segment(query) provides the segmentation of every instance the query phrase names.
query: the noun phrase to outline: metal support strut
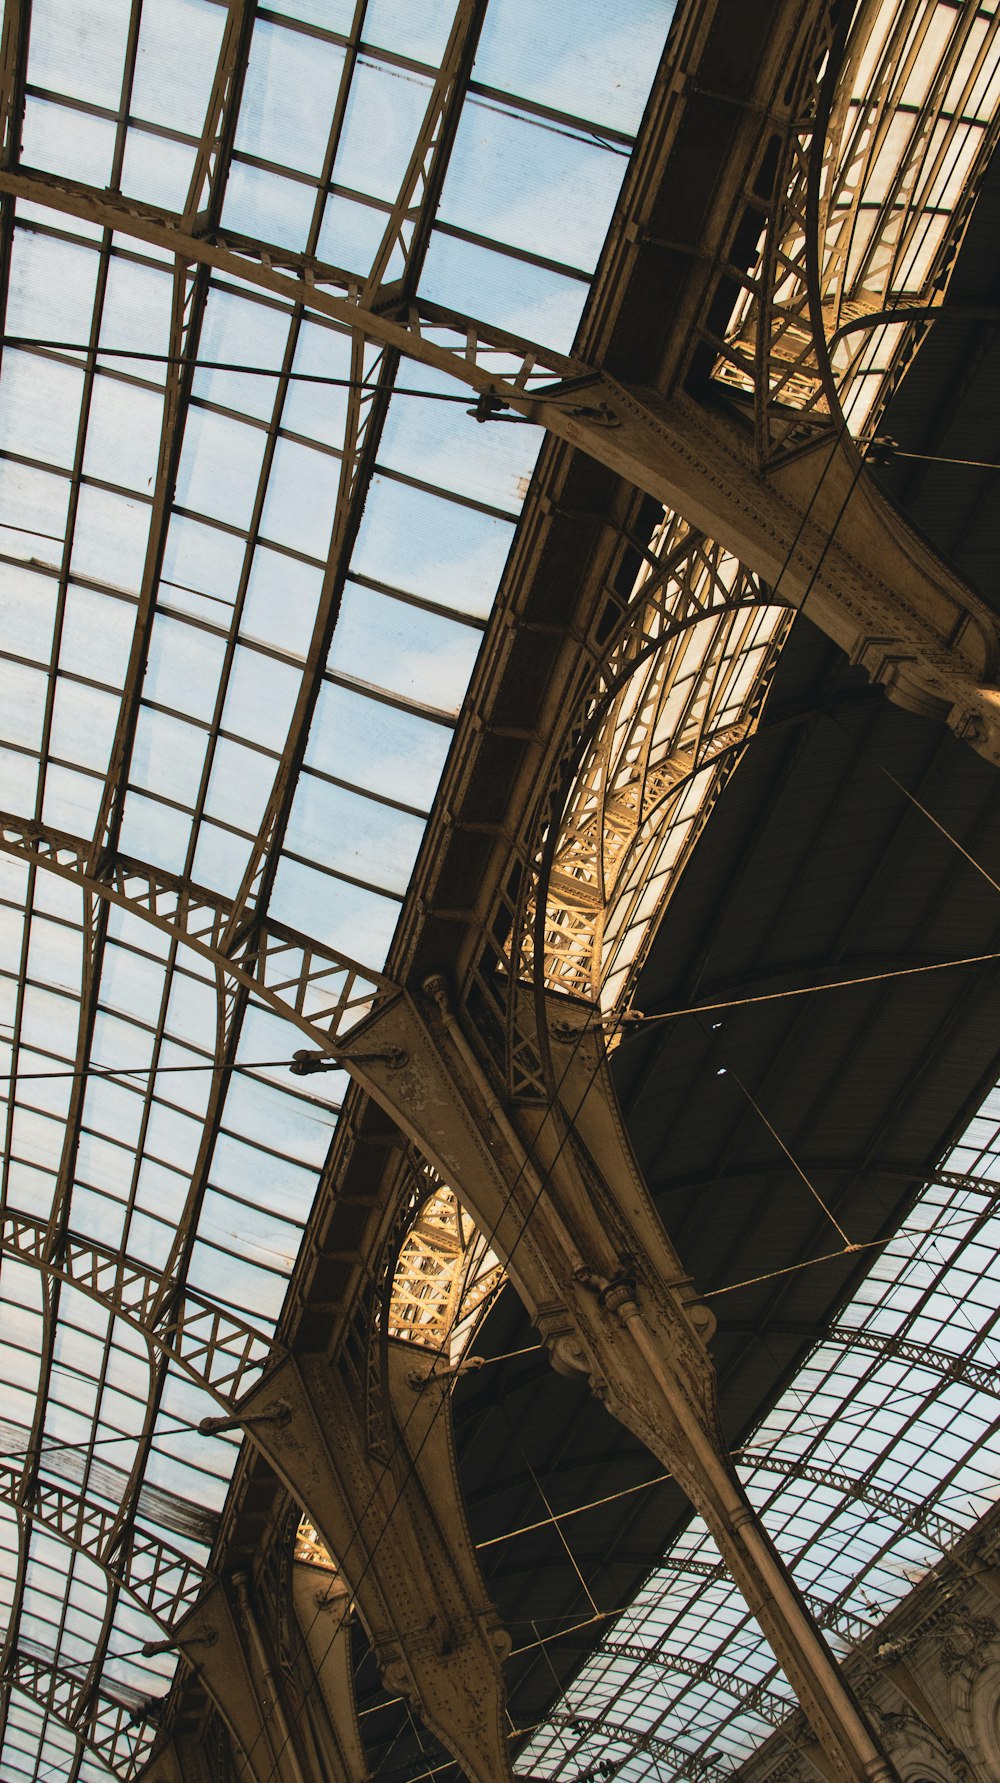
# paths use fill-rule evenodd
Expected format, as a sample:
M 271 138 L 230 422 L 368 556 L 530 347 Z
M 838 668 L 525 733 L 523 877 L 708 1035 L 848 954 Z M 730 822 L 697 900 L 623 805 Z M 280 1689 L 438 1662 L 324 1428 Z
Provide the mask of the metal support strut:
M 427 982 L 423 1005 L 402 996 L 360 1025 L 345 1050 L 365 1049 L 365 1083 L 469 1208 L 502 1257 L 559 1370 L 586 1374 L 596 1395 L 671 1470 L 708 1526 L 733 1576 L 795 1690 L 833 1776 L 854 1783 L 892 1783 L 895 1774 L 779 1554 L 742 1489 L 725 1446 L 717 1409 L 716 1377 L 707 1346 L 715 1318 L 698 1298 L 658 1219 L 625 1134 L 607 1067 L 602 1034 L 596 1025 L 564 1036 L 556 1045 L 558 1090 L 553 1104 L 506 1102 L 452 1011 L 439 980 Z M 393 1072 L 374 1062 L 372 1042 L 405 1052 L 407 1064 Z

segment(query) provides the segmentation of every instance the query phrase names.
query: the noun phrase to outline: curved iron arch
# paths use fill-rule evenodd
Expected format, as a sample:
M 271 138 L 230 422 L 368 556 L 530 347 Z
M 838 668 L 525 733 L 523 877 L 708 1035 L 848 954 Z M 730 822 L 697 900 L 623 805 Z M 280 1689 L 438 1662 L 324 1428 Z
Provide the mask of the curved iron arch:
M 36 1484 L 33 1503 L 19 1501 L 16 1495 L 17 1470 L 5 1467 L 0 1468 L 0 1504 L 31 1522 L 93 1564 L 168 1634 L 175 1620 L 189 1609 L 214 1576 L 209 1569 L 161 1538 L 135 1527 L 128 1545 L 130 1559 L 133 1553 L 148 1562 L 148 1577 L 131 1577 L 128 1570 L 116 1568 L 102 1553 L 99 1545 L 105 1532 L 114 1532 L 116 1512 L 68 1486 L 42 1480 Z M 176 1582 L 171 1585 L 160 1582 L 176 1574 Z
M 513 1083 L 525 1038 L 518 1033 L 517 1008 L 520 958 L 530 926 L 532 937 L 532 973 L 537 1025 L 536 1092 L 552 1082 L 552 1060 L 547 1056 L 547 1016 L 543 975 L 546 892 L 562 819 L 589 746 L 632 677 L 649 659 L 701 624 L 717 622 L 728 614 L 770 606 L 785 607 L 787 603 L 769 599 L 763 587 L 737 560 L 736 591 L 727 590 L 717 604 L 704 606 L 689 592 L 681 615 L 664 616 L 661 592 L 707 546 L 722 550 L 693 528 L 670 553 L 664 564 L 632 596 L 602 648 L 601 659 L 564 727 L 559 755 L 547 776 L 545 793 L 531 816 L 522 850 L 523 864 L 509 943 L 508 991 L 505 1000 L 508 1082 Z M 653 603 L 656 615 L 665 622 L 655 636 L 646 635 Z M 695 772 L 710 765 L 698 762 Z
M 72 1706 L 74 1695 L 81 1697 L 80 1680 L 64 1668 L 16 1650 L 5 1671 L 4 1682 L 8 1688 L 19 1693 L 70 1733 L 86 1751 L 114 1777 L 128 1783 L 140 1775 L 152 1752 L 155 1735 L 150 1722 L 138 1713 L 139 1704 L 130 1706 L 106 1692 L 95 1692 L 86 1710 L 90 1727 L 74 1717 Z M 129 1754 L 124 1762 L 108 1755 L 121 1738 L 129 1744 Z M 148 1745 L 141 1746 L 139 1728 L 150 1728 Z M 103 1721 L 107 1729 L 103 1736 L 98 1731 Z
M 539 816 L 534 833 L 546 832 L 537 868 L 534 921 L 533 978 L 538 1044 L 542 1067 L 550 1093 L 555 1080 L 554 1065 L 549 1051 L 548 1030 L 549 1007 L 543 973 L 547 886 L 557 842 L 556 826 L 568 800 L 588 744 L 630 675 L 659 648 L 659 642 L 645 647 L 641 657 L 604 697 L 579 741 L 573 771 L 565 771 L 555 789 L 551 812 Z M 750 740 L 747 733 L 728 743 L 708 759 L 696 761 L 688 772 L 680 778 L 646 815 L 647 820 L 666 809 L 684 788 L 709 769 L 715 768 L 729 775 Z M 744 599 L 721 611 L 735 611 L 780 604 L 757 599 Z M 683 623 L 671 637 L 662 641 L 668 644 L 684 631 L 719 616 L 714 612 Z

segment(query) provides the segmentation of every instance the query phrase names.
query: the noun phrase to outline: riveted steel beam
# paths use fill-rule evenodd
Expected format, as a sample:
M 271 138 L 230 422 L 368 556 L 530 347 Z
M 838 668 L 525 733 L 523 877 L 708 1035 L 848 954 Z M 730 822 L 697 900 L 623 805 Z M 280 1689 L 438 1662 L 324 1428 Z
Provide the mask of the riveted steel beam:
M 314 1737 L 328 1783 L 367 1783 L 369 1773 L 361 1741 L 355 1701 L 350 1632 L 348 1585 L 339 1572 L 295 1559 L 291 1571 L 292 1604 L 310 1669 L 310 1687 L 303 1692 L 303 1707 L 312 1724 Z
M 47 1257 L 45 1223 L 10 1214 L 0 1221 L 0 1253 L 35 1266 L 98 1301 L 106 1310 L 126 1320 L 216 1399 L 223 1411 L 222 1425 L 245 1428 L 318 1528 L 349 1579 L 388 1683 L 409 1696 L 418 1713 L 456 1755 L 474 1783 L 492 1783 L 509 1775 L 501 1665 L 509 1645 L 483 1586 L 458 1494 L 449 1416 L 438 1398 L 449 1382 L 424 1384 L 425 1374 L 434 1372 L 435 1353 L 404 1344 L 390 1366 L 389 1389 L 395 1432 L 387 1461 L 371 1453 L 364 1409 L 356 1392 L 321 1360 L 275 1360 L 258 1388 L 247 1384 L 273 1351 L 266 1337 L 187 1289 L 164 1317 L 161 1278 L 115 1251 L 69 1235 L 58 1260 Z M 252 1694 L 236 1663 L 234 1645 L 240 1638 L 225 1591 L 212 1585 L 167 1636 L 196 1667 L 242 1749 L 260 1737 L 252 1726 Z M 252 1678 L 261 1669 L 245 1651 L 242 1664 Z M 267 1764 L 277 1764 L 280 1739 Z M 302 1783 L 292 1772 L 282 1783 Z
M 892 1775 L 802 1598 L 746 1500 L 723 1441 L 715 1401 L 715 1379 L 705 1342 L 714 1321 L 695 1294 L 649 1200 L 617 1115 L 600 1032 L 589 1027 L 534 1041 L 541 1054 L 556 1052 L 557 1105 L 504 1109 L 437 985 L 419 1009 L 410 996 L 391 997 L 336 1043 L 338 1058 L 384 1106 L 466 1204 L 505 1261 L 559 1366 L 587 1374 L 610 1408 L 673 1471 L 709 1527 L 832 1760 L 856 1783 L 878 1783 Z M 421 1714 L 479 1781 L 496 1775 L 495 1729 L 503 1701 L 498 1659 L 478 1610 L 471 1620 L 469 1654 L 481 1662 L 490 1708 L 463 1757 L 457 1748 L 470 1719 L 452 1693 L 447 1655 L 437 1650 L 427 1682 L 414 1672 L 412 1640 L 384 1661 L 387 1671 L 402 1662 L 398 1685 L 418 1700 Z M 307 1509 L 341 1562 L 355 1512 L 329 1455 L 297 1487 L 280 1457 L 282 1420 L 257 1423 L 259 1410 L 294 1402 L 307 1425 L 315 1422 L 314 1402 L 290 1359 L 248 1394 L 239 1412 L 270 1461 Z M 111 866 L 114 895 L 176 930 L 216 962 L 225 909 L 172 880 L 156 887 L 144 870 Z M 76 878 L 82 867 L 76 850 L 40 832 L 2 825 L 0 843 Z M 308 1030 L 308 1018 L 278 995 L 266 977 L 257 994 Z M 421 1568 L 395 1565 L 396 1583 L 421 1578 Z M 205 1342 L 205 1309 L 198 1307 L 196 1341 Z M 135 875 L 138 893 L 127 899 L 122 876 Z M 334 1391 L 326 1369 L 312 1391 Z M 324 1491 L 333 1496 L 318 1515 L 313 1496 Z M 488 1137 L 498 1121 L 501 1143 L 491 1145 Z M 529 998 L 522 1026 L 535 1019 Z M 283 1394 L 275 1383 L 283 1373 L 290 1383 Z M 567 1145 L 567 1123 L 577 1137 Z
M 442 983 L 428 981 L 422 1006 L 407 997 L 385 1005 L 357 1028 L 345 1047 L 404 1054 L 406 1063 L 392 1071 L 379 1061 L 368 1066 L 378 1096 L 469 1208 L 507 1267 L 560 1371 L 585 1374 L 601 1401 L 668 1467 L 705 1521 L 730 1572 L 772 1646 L 837 1774 L 856 1783 L 888 1783 L 894 1773 L 794 1582 L 743 1491 L 722 1435 L 707 1343 L 714 1325 L 659 1222 L 632 1155 L 613 1097 L 601 1030 L 585 1016 L 534 1038 L 553 1097 L 505 1101 L 448 1002 Z M 567 1000 L 553 998 L 547 1014 L 565 1013 Z M 532 1020 L 531 999 L 525 995 L 524 1027 Z
M 365 308 L 341 292 L 350 283 L 338 270 L 304 262 L 282 271 L 280 254 L 238 248 L 222 237 L 191 236 L 180 217 L 32 170 L 0 171 L 0 191 L 115 229 L 193 263 L 207 265 L 307 308 L 365 339 L 433 367 L 591 456 L 719 541 L 795 606 L 808 599 L 811 617 L 903 705 L 940 716 L 991 760 L 1000 762 L 1000 693 L 994 683 L 1000 652 L 1000 626 L 988 608 L 890 508 L 842 430 L 807 454 L 762 472 L 742 428 L 676 392 L 668 401 L 652 390 L 626 388 L 602 371 L 434 306 L 412 303 L 400 318 Z
M 228 1753 L 221 1749 L 214 1752 L 205 1749 L 203 1742 L 196 1738 L 174 1732 L 165 1742 L 158 1743 L 153 1755 L 140 1774 L 142 1783 L 229 1783 L 234 1776 Z
M 305 1783 L 303 1742 L 299 1731 L 291 1727 L 283 1711 L 282 1687 L 276 1674 L 284 1657 L 271 1656 L 262 1645 L 246 1580 L 241 1578 L 227 1584 L 217 1579 L 173 1629 L 165 1642 L 151 1644 L 146 1651 L 176 1648 L 220 1709 L 231 1739 L 237 1773 L 248 1783 Z

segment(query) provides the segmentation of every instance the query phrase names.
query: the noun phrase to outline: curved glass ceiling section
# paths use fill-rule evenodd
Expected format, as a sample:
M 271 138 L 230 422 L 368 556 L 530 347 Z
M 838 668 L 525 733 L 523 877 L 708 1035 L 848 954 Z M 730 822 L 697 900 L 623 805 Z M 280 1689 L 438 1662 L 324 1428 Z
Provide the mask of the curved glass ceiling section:
M 994 1090 L 896 1237 L 883 1248 L 863 1285 L 737 1458 L 744 1485 L 839 1656 L 869 1634 L 938 1560 L 996 1502 L 1000 1440 L 1000 1400 L 995 1382 L 1000 1353 L 994 1269 L 1000 1238 L 1000 1090 Z M 731 1776 L 797 1705 L 791 1691 L 697 1516 L 650 1575 L 631 1608 L 613 1624 L 560 1702 L 558 1711 L 520 1754 L 519 1767 L 536 1777 L 575 1779 L 583 1773 L 679 1783 L 681 1779 Z
M 377 969 L 384 963 L 541 440 L 530 428 L 477 426 L 444 378 L 367 346 L 304 307 L 38 204 L 4 200 L 0 214 L 0 806 L 79 839 L 94 868 L 118 854 L 161 868 L 234 903 L 234 917 L 282 922 Z M 239 1447 L 235 1437 L 196 1434 L 213 1396 L 92 1289 L 108 1259 L 124 1254 L 153 1299 L 188 1320 L 222 1307 L 228 1336 L 209 1367 L 216 1386 L 265 1357 L 328 1152 L 345 1082 L 288 1077 L 296 1036 L 245 991 L 228 998 L 208 963 L 149 922 L 31 864 L 0 856 L 0 1072 L 4 1073 L 3 1217 L 29 1256 L 0 1262 L 0 1577 L 9 1697 L 0 1769 L 14 1783 L 133 1774 L 154 1737 L 142 1707 L 166 1694 L 175 1659 L 141 1654 L 177 1615 L 207 1562 Z M 526 0 L 285 0 L 38 0 L 7 3 L 10 93 L 24 76 L 20 163 L 172 214 L 188 229 L 327 265 L 371 301 L 431 299 L 563 349 L 571 346 L 671 18 L 668 0 L 586 0 L 537 9 Z M 12 1507 L 37 1504 L 55 1482 L 177 1552 L 160 1597 Z M 99 1687 L 90 1747 L 59 1716 L 59 1705 L 91 1676 Z

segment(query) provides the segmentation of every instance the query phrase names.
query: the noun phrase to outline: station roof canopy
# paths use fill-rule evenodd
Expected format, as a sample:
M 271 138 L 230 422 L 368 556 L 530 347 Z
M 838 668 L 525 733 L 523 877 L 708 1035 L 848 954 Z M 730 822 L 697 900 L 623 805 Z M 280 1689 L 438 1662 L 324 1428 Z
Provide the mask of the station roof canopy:
M 497 834 L 458 819 L 464 802 L 499 821 L 539 736 L 558 737 L 550 670 L 613 543 L 628 595 L 661 588 L 691 525 L 489 395 L 492 375 L 534 400 L 590 363 L 654 387 L 673 354 L 692 399 L 741 411 L 763 214 L 750 195 L 701 319 L 688 313 L 698 231 L 722 185 L 740 98 L 786 5 L 614 0 L 5 0 L 0 58 L 0 1029 L 5 1122 L 0 1235 L 0 1776 L 16 1783 L 137 1777 L 156 1740 L 161 1702 L 184 1709 L 176 1651 L 148 1655 L 219 1556 L 253 1553 L 282 1490 L 236 1434 L 197 1428 L 262 1368 L 274 1340 L 312 1342 L 355 1278 L 319 1279 L 313 1237 L 336 1203 L 366 1111 L 345 1073 L 289 1074 L 311 1020 L 347 1030 L 383 982 L 467 959 Z M 705 539 L 686 590 L 739 589 L 740 600 L 646 662 L 575 784 L 554 860 L 544 970 L 552 990 L 664 1020 L 615 1028 L 614 1076 L 639 1160 L 684 1260 L 717 1301 L 724 1420 L 753 1492 L 837 1644 L 987 1507 L 995 1345 L 983 1282 L 997 1256 L 997 1068 L 1000 806 L 995 770 L 931 717 L 902 711 L 726 547 Z M 571 1782 L 604 1763 L 628 1779 L 728 1775 L 770 1730 L 789 1694 L 676 1490 L 582 1391 L 524 1357 L 459 1384 L 454 1401 L 461 1474 L 488 1584 L 515 1636 L 510 1701 L 523 1773 Z M 879 319 L 830 350 L 840 403 L 856 440 L 893 435 L 883 482 L 983 594 L 996 602 L 994 265 L 1000 32 L 993 1 L 868 0 L 840 18 L 847 47 L 833 120 L 820 305 L 827 328 L 901 307 L 957 306 L 936 326 Z M 360 1659 L 375 1775 L 417 1777 L 433 1766 Z M 663 817 L 648 845 L 620 798 L 636 748 L 658 782 Z M 509 1288 L 478 1333 L 484 1355 L 533 1342 Z M 538 1519 L 538 1477 L 566 1510 L 609 1502 L 524 1547 L 509 1535 Z M 115 1562 L 136 1539 L 171 1557 L 152 1589 L 133 1590 Z M 680 65 L 704 37 L 707 61 L 679 125 Z M 608 897 L 600 948 L 591 925 L 594 849 Z M 864 1249 L 775 1281 L 846 1237 Z M 979 460 L 971 479 L 902 452 Z M 893 978 L 962 955 L 978 965 Z

